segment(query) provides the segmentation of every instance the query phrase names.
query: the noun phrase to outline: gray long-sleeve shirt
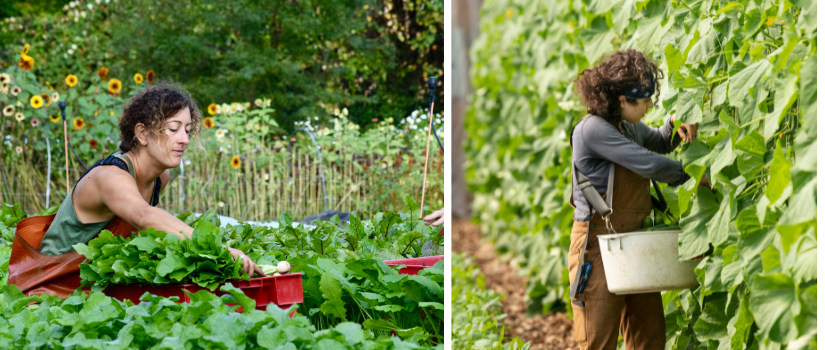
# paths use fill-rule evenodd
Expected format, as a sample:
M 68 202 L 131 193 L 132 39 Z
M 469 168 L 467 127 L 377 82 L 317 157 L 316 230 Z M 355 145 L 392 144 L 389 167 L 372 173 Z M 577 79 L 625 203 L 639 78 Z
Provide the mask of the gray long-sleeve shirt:
M 606 192 L 611 162 L 618 164 L 638 174 L 658 182 L 667 183 L 671 186 L 679 186 L 691 177 L 685 173 L 681 163 L 660 155 L 671 152 L 682 142 L 678 135 L 671 140 L 674 125 L 669 121 L 658 130 L 643 123 L 633 124 L 622 120 L 624 135 L 615 127 L 602 118 L 591 115 L 582 120 L 572 131 L 572 142 L 573 160 L 577 170 L 589 177 L 595 188 L 602 195 Z M 574 217 L 575 221 L 584 222 L 590 220 L 592 212 L 588 212 L 588 206 L 584 195 L 573 185 L 573 202 L 576 207 Z M 620 203 L 621 198 L 615 198 L 614 203 Z

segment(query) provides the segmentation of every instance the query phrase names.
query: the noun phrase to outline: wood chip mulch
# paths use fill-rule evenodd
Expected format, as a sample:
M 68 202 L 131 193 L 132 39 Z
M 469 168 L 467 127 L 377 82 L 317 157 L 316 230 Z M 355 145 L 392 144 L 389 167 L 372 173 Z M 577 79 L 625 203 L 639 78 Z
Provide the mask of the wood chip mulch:
M 486 287 L 504 296 L 502 303 L 502 312 L 508 314 L 504 320 L 505 336 L 508 340 L 517 337 L 524 341 L 530 341 L 530 350 L 570 350 L 577 349 L 573 337 L 573 321 L 563 312 L 529 318 L 525 316 L 526 304 L 523 300 L 525 293 L 527 277 L 518 277 L 517 270 L 510 266 L 508 262 L 500 260 L 492 245 L 482 241 L 482 235 L 477 225 L 472 225 L 469 220 L 454 218 L 451 236 L 452 244 L 452 250 L 456 252 L 466 252 L 474 257 L 475 262 L 485 276 Z

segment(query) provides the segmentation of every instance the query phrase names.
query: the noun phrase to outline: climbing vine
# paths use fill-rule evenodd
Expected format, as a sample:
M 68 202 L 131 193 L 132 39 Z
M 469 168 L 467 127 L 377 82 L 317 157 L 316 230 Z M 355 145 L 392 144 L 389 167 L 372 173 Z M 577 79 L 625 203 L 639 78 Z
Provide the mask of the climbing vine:
M 531 313 L 569 307 L 567 259 L 573 208 L 569 206 L 571 152 L 567 135 L 575 122 L 586 114 L 573 89 L 572 78 L 583 69 L 594 65 L 616 49 L 637 49 L 654 58 L 665 72 L 659 105 L 646 116 L 645 123 L 658 127 L 673 113 L 678 123 L 699 123 L 700 136 L 692 144 L 682 144 L 670 157 L 682 162 L 692 179 L 677 188 L 664 187 L 666 200 L 675 213 L 683 232 L 679 238 L 679 256 L 684 260 L 710 251 L 695 270 L 700 286 L 691 290 L 673 291 L 663 294 L 667 322 L 668 348 L 740 349 L 816 347 L 816 1 L 711 1 L 707 0 L 593 1 L 501 1 L 485 1 L 481 13 L 481 32 L 472 49 L 472 83 L 476 89 L 466 121 L 467 179 L 474 196 L 474 216 L 486 235 L 504 255 L 513 257 L 530 277 L 527 288 Z M 714 191 L 697 187 L 703 173 L 709 176 Z

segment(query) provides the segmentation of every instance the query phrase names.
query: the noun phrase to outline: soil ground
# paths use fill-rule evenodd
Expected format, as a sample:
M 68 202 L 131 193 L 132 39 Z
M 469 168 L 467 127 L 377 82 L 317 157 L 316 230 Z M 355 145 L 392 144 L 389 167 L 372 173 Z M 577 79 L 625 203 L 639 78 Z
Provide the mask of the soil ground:
M 530 341 L 530 350 L 561 350 L 576 349 L 572 331 L 573 321 L 567 318 L 567 314 L 563 312 L 528 318 L 525 316 L 526 304 L 523 300 L 527 279 L 518 277 L 517 271 L 504 261 L 500 261 L 492 245 L 482 241 L 482 236 L 478 227 L 463 219 L 454 218 L 451 236 L 453 252 L 466 252 L 474 257 L 475 262 L 485 276 L 486 287 L 504 296 L 502 303 L 502 311 L 508 315 L 504 318 L 505 336 L 509 339 L 517 337 L 524 341 Z

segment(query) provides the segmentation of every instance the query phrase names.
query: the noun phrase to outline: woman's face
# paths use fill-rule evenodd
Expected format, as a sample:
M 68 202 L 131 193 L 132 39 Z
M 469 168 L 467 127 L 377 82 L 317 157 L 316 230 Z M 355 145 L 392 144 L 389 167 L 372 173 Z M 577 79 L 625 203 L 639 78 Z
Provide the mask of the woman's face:
M 189 135 L 192 129 L 192 120 L 189 108 L 186 107 L 171 117 L 167 118 L 161 132 L 165 136 L 166 140 L 152 140 L 148 142 L 147 149 L 152 158 L 164 165 L 167 168 L 174 168 L 179 166 L 186 148 L 190 142 Z
M 652 98 L 638 99 L 636 100 L 636 104 L 634 105 L 626 100 L 625 96 L 619 96 L 620 101 L 622 110 L 621 113 L 622 119 L 627 121 L 633 124 L 639 123 L 644 116 L 653 106 Z

